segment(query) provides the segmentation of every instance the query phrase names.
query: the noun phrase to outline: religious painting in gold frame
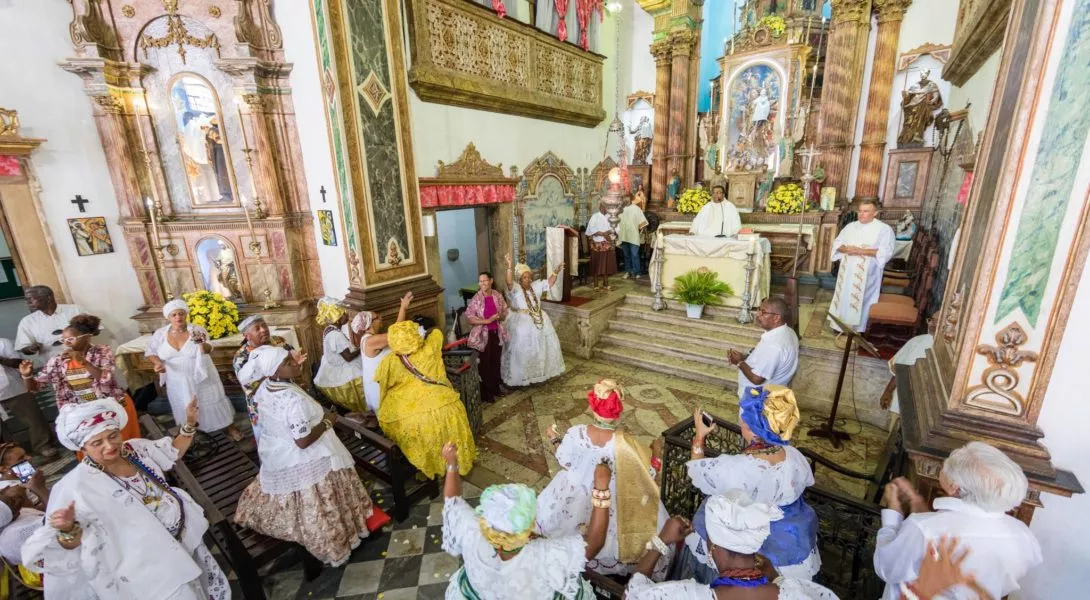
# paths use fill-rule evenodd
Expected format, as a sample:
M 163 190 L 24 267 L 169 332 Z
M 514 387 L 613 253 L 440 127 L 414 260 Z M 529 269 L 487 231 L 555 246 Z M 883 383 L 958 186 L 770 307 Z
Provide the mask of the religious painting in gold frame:
M 214 86 L 204 76 L 191 72 L 180 72 L 173 76 L 168 83 L 168 95 L 179 148 L 186 179 L 186 187 L 190 195 L 192 205 L 195 209 L 240 206 L 235 175 L 233 168 L 226 125 L 220 101 Z

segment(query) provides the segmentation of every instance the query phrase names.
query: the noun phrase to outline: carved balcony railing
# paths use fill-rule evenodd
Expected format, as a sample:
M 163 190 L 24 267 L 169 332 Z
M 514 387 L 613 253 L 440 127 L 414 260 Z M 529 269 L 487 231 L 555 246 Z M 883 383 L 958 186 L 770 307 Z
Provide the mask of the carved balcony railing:
M 409 83 L 422 100 L 591 127 L 603 121 L 606 115 L 602 105 L 603 56 L 582 50 L 512 18 L 500 18 L 483 6 L 464 0 L 407 0 L 406 5 L 409 17 L 411 60 Z

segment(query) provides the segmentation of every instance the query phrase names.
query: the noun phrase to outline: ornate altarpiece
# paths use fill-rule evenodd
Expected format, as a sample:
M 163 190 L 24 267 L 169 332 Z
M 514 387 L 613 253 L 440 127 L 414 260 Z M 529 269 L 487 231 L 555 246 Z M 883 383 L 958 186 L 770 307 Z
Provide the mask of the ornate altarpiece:
M 144 298 L 144 308 L 135 316 L 145 333 L 163 322 L 159 307 L 170 298 L 200 288 L 216 289 L 245 303 L 240 312 L 265 311 L 274 323 L 295 325 L 322 288 L 289 83 L 291 65 L 284 60 L 280 30 L 265 0 L 134 0 L 126 4 L 87 0 L 71 0 L 73 19 L 69 28 L 75 55 L 60 62 L 61 68 L 79 76 L 90 99 L 119 205 L 121 227 Z M 299 332 L 305 346 L 316 349 L 316 335 L 305 319 Z M 222 277 L 211 273 L 211 263 Z
M 1090 247 L 1090 206 L 1083 191 L 1073 188 L 1090 126 L 1090 99 L 1076 89 L 1090 74 L 1090 39 L 1078 21 L 1087 19 L 1090 0 L 1050 4 L 1013 0 L 992 106 L 978 159 L 953 268 L 947 286 L 933 349 L 912 367 L 897 368 L 905 444 L 916 474 L 932 496 L 940 493 L 938 477 L 945 455 L 970 440 L 983 440 L 999 447 L 1020 464 L 1030 479 L 1030 491 L 1016 515 L 1027 523 L 1041 503 L 1041 491 L 1066 496 L 1084 491 L 1072 473 L 1054 467 L 1037 420 Z M 967 32 L 959 26 L 951 63 L 959 56 L 977 55 L 993 43 L 994 31 L 978 27 Z M 1059 18 L 1064 9 L 1073 10 L 1076 18 Z

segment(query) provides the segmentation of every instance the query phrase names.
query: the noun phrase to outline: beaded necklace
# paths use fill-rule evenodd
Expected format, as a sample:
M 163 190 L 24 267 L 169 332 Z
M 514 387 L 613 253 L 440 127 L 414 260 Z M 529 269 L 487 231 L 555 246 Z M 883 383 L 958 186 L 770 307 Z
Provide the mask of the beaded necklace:
M 755 440 L 746 445 L 742 452 L 746 454 L 757 455 L 770 455 L 779 452 L 782 446 L 769 443 L 759 439 L 755 439 Z
M 146 489 L 142 492 L 131 485 L 125 480 L 107 471 L 100 465 L 88 456 L 84 455 L 83 462 L 89 466 L 103 472 L 127 491 L 141 500 L 149 510 L 154 511 L 153 504 L 157 505 L 162 498 L 164 493 L 170 494 L 178 504 L 179 510 L 179 519 L 176 530 L 170 531 L 174 538 L 180 540 L 185 524 L 185 509 L 181 497 L 166 481 L 143 463 L 132 450 L 130 445 L 126 443 L 122 449 L 122 457 L 137 469 L 137 474 L 143 479 Z M 160 488 L 157 494 L 153 488 Z
M 748 587 L 746 588 L 759 587 L 768 584 L 769 580 L 760 567 L 762 562 L 759 556 L 754 556 L 754 563 L 752 567 L 740 568 L 729 568 L 722 571 L 720 576 L 711 583 L 711 588 L 724 587 Z
M 525 300 L 527 305 L 527 311 L 530 315 L 535 325 L 539 330 L 543 329 L 544 321 L 539 301 L 536 294 L 524 287 L 520 285 Z
M 611 431 L 613 431 L 617 429 L 616 421 L 607 421 L 595 416 L 594 426 L 600 429 Z

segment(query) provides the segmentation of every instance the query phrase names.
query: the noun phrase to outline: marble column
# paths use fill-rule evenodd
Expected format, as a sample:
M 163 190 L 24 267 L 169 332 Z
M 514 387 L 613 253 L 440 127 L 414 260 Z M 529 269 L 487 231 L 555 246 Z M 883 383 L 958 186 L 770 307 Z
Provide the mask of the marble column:
M 906 10 L 913 0 L 873 0 L 877 15 L 877 29 L 875 50 L 873 56 L 857 173 L 855 192 L 856 199 L 878 199 L 889 118 L 890 99 L 895 71 L 900 28 Z
M 845 197 L 863 75 L 871 12 L 872 0 L 831 0 L 832 10 L 832 24 L 829 36 L 822 89 L 821 118 L 819 137 L 819 145 L 822 152 L 821 161 L 826 172 L 826 185 L 836 187 L 838 200 Z
M 670 45 L 667 40 L 661 40 L 651 45 L 651 51 L 656 63 L 656 85 L 654 101 L 654 125 L 651 157 L 652 169 L 652 178 L 649 208 L 666 206 L 667 162 L 667 143 L 669 128 L 670 84 L 670 70 L 671 66 Z
M 686 171 L 684 157 L 689 150 L 686 146 L 687 130 L 691 119 L 688 113 L 691 64 L 691 55 L 695 35 L 687 30 L 670 35 L 671 49 L 670 98 L 669 109 L 669 131 L 667 144 L 668 172 L 667 179 L 672 178 L 675 170 L 680 174 L 682 189 L 691 184 L 692 173 Z

